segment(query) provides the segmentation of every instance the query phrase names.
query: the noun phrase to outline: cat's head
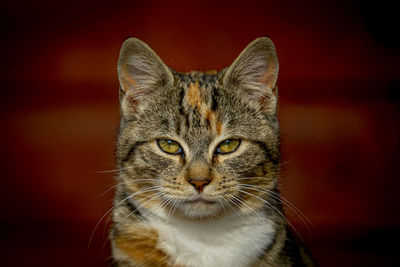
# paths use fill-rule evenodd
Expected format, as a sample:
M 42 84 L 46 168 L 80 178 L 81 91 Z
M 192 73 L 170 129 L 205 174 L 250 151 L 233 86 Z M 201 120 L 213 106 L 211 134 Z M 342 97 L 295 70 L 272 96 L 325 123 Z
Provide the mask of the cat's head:
M 200 72 L 178 73 L 167 67 L 155 53 L 142 41 L 132 38 L 125 41 L 121 49 L 118 67 L 120 90 L 121 123 L 117 149 L 117 155 L 120 169 L 119 188 L 127 196 L 131 195 L 137 207 L 142 207 L 161 216 L 178 216 L 195 219 L 218 216 L 222 214 L 234 212 L 239 214 L 256 211 L 265 205 L 265 200 L 272 201 L 279 173 L 279 128 L 277 118 L 277 91 L 278 61 L 273 42 L 264 36 L 250 43 L 230 66 L 220 72 Z

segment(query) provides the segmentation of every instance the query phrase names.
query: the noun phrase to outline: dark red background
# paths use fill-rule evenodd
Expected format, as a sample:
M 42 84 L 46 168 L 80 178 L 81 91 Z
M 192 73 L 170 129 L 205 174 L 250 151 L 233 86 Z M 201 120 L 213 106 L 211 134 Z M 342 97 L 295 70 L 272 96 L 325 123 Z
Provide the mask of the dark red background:
M 112 190 L 101 197 L 102 193 L 114 184 L 114 173 L 98 172 L 115 168 L 114 148 L 118 121 L 118 87 L 116 64 L 121 43 L 128 36 L 138 37 L 150 45 L 168 65 L 179 71 L 217 69 L 228 66 L 243 48 L 256 37 L 267 35 L 275 42 L 281 64 L 279 84 L 281 129 L 285 164 L 282 180 L 283 195 L 300 209 L 314 224 L 311 235 L 297 216 L 288 210 L 289 217 L 308 245 L 321 266 L 399 266 L 398 247 L 400 236 L 398 155 L 399 149 L 400 58 L 396 9 L 387 2 L 344 1 L 181 1 L 129 1 L 114 3 L 67 1 L 1 1 L 1 8 L 0 137 L 1 162 L 0 266 L 108 266 L 110 254 L 102 221 L 88 249 L 90 236 L 97 222 L 112 205 Z

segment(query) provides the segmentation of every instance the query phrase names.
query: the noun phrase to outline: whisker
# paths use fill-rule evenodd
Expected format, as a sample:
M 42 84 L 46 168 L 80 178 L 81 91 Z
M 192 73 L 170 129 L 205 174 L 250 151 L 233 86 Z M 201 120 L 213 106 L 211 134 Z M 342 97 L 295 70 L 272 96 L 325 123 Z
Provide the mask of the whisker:
M 301 236 L 297 230 L 289 220 L 284 216 L 285 215 L 270 203 L 266 200 L 258 196 L 248 192 L 238 189 L 239 192 L 249 195 L 256 198 L 260 200 L 269 206 L 277 212 L 282 218 L 286 220 L 286 221 L 289 225 L 294 231 L 303 242 L 303 240 Z
M 166 222 L 168 223 L 170 216 L 171 214 L 172 216 L 171 212 L 174 208 L 176 203 L 177 203 L 178 200 L 176 199 L 174 199 L 170 209 L 167 216 Z
M 292 209 L 292 210 L 303 222 L 306 226 L 308 229 L 310 233 L 312 233 L 311 229 L 309 229 L 308 225 L 303 221 L 305 220 L 310 226 L 315 227 L 314 225 L 308 217 L 300 210 L 293 204 L 288 200 L 282 196 L 272 191 L 270 193 L 276 196 L 275 197 L 275 198 L 278 197 L 282 200 L 282 202 Z M 301 219 L 302 217 L 304 220 Z
M 163 197 L 165 197 L 165 199 L 161 198 L 161 201 L 160 208 L 162 208 L 166 207 L 171 200 L 171 197 L 168 196 L 164 194 Z
M 218 200 L 224 211 L 226 214 L 225 204 L 221 201 L 224 199 L 218 199 Z
M 105 246 L 107 241 L 111 238 L 111 236 L 114 232 L 115 229 L 124 221 L 130 216 L 134 213 L 140 208 L 142 207 L 150 201 L 163 194 L 162 192 L 158 192 L 144 198 L 142 199 L 144 200 L 150 197 L 154 197 L 149 200 L 145 202 L 130 213 L 125 217 L 114 227 L 113 228 L 109 234 L 107 238 L 104 242 L 103 244 L 103 248 L 102 248 L 103 250 Z
M 227 200 L 224 198 L 221 200 L 225 201 L 225 202 L 230 209 L 235 213 L 238 215 L 239 215 L 237 210 L 234 209 L 231 205 L 232 202 L 234 202 L 230 199 Z M 232 195 L 228 194 L 228 197 L 231 198 L 231 196 Z M 238 205 L 237 207 L 239 208 Z
M 246 180 L 253 179 L 268 180 L 270 181 L 275 178 L 269 177 L 261 177 L 255 176 L 253 177 L 245 177 L 235 179 L 237 180 Z
M 235 196 L 231 194 L 227 194 L 228 198 L 229 199 L 222 198 L 224 199 L 222 199 L 233 212 L 235 214 L 240 217 L 240 216 L 244 216 L 237 211 L 241 209 L 241 208 L 238 203 L 235 202 L 234 200 L 235 200 L 241 204 L 242 204 L 247 207 L 250 211 L 251 213 L 255 213 L 258 217 L 262 219 L 258 211 L 251 207 L 247 205 L 242 200 Z M 256 223 L 257 223 L 253 217 L 250 217 L 250 221 L 251 220 Z M 237 208 L 232 207 L 231 203 L 232 204 Z
M 238 178 L 235 180 L 241 180 L 256 179 L 263 179 L 270 180 L 273 178 L 263 177 L 256 176 L 252 177 L 248 177 Z M 306 218 L 308 222 L 309 221 L 310 224 L 312 224 L 306 216 L 291 203 L 287 200 L 286 200 L 289 205 L 290 205 L 304 216 L 305 220 Z M 272 194 L 274 194 L 283 199 L 284 199 L 281 195 L 277 194 L 274 192 L 270 190 L 266 189 Z M 265 188 L 260 186 L 247 184 L 243 184 L 249 186 L 254 186 L 263 189 L 265 189 Z
M 240 206 L 236 203 L 233 201 L 233 195 L 229 194 L 226 196 L 228 196 L 228 200 L 224 199 L 225 198 L 221 199 L 224 200 L 227 205 L 232 211 L 235 214 L 239 217 L 242 215 L 237 211 L 240 209 Z M 232 204 L 235 205 L 236 208 L 232 207 Z
M 166 208 L 174 199 L 172 197 L 165 194 L 163 194 L 163 197 L 166 199 L 160 198 L 162 199 L 161 202 L 160 208 Z
M 119 222 L 118 223 L 112 230 L 110 233 L 108 238 L 110 238 L 116 228 L 118 228 L 124 221 L 138 210 L 144 206 L 149 202 L 155 199 L 165 193 L 161 192 L 158 192 L 156 193 L 155 193 L 142 199 L 143 200 L 148 199 L 147 201 L 146 201 L 140 205 L 135 209 L 131 212 Z M 149 199 L 147 198 L 151 198 Z
M 98 171 L 93 171 L 93 172 L 101 174 L 102 173 L 116 173 L 120 171 L 132 168 L 133 167 L 130 166 L 122 168 L 108 170 Z
M 279 163 L 279 167 L 280 166 L 286 165 L 294 161 L 294 159 L 290 159 L 288 160 L 287 160 L 283 162 Z
M 132 194 L 120 201 L 107 211 L 99 220 L 94 228 L 93 232 L 92 232 L 88 245 L 89 248 L 93 237 L 95 232 L 103 219 L 115 208 L 119 206 L 124 202 L 130 198 L 134 196 L 139 194 L 153 191 L 158 190 L 162 188 L 161 186 L 153 186 L 155 187 L 150 187 L 143 190 L 138 191 Z
M 263 193 L 265 193 L 277 200 L 282 202 L 284 204 L 296 214 L 305 226 L 310 233 L 311 234 L 313 234 L 311 229 L 310 229 L 309 225 L 314 226 L 310 220 L 295 206 L 289 201 L 280 195 L 276 193 L 275 192 L 264 188 L 260 186 L 254 185 L 245 184 L 245 185 L 241 184 L 240 187 L 249 189 L 257 191 Z
M 246 204 L 244 201 L 237 197 L 233 195 L 231 195 L 231 197 L 241 204 L 247 207 L 250 211 L 255 213 L 258 217 L 262 219 L 262 217 L 260 216 L 258 211 L 257 211 L 253 208 Z
M 121 183 L 119 183 L 111 187 L 101 194 L 100 197 L 103 197 L 106 193 L 119 186 L 120 185 L 126 184 L 133 183 L 137 181 L 161 181 L 157 179 L 153 179 L 149 178 L 148 179 L 144 178 L 145 179 L 136 179 L 129 181 Z
M 227 194 L 229 195 L 227 196 L 232 198 L 230 202 L 234 204 L 239 210 L 240 208 L 240 206 L 234 201 L 232 200 L 235 200 L 241 204 L 245 205 L 250 211 L 251 213 L 255 213 L 261 220 L 262 218 L 258 211 L 257 211 L 253 208 L 249 206 L 243 201 L 237 197 L 231 194 Z M 238 216 L 242 215 L 236 210 L 232 208 Z M 252 221 L 253 219 L 254 223 L 255 221 L 253 217 L 250 217 Z

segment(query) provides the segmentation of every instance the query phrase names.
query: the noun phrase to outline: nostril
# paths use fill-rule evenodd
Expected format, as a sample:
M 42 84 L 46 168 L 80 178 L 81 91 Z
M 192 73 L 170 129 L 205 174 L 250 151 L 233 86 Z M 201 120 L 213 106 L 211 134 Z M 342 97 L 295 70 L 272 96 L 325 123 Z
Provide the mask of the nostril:
M 201 193 L 203 191 L 204 187 L 208 185 L 209 183 L 210 185 L 211 180 L 209 179 L 205 179 L 199 180 L 189 179 L 188 182 L 195 187 L 198 192 Z

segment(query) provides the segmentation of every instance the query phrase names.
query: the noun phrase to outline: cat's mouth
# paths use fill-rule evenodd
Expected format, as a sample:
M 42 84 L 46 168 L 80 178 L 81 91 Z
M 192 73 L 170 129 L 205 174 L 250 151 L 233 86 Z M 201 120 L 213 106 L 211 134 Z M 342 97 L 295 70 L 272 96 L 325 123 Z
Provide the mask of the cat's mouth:
M 207 217 L 212 216 L 216 216 L 221 211 L 222 207 L 219 203 L 221 202 L 206 195 L 197 194 L 199 195 L 193 195 L 183 200 L 181 200 L 180 205 L 176 205 L 176 206 L 184 216 L 184 217 L 192 219 L 198 219 Z
M 198 196 L 197 197 L 193 199 L 183 201 L 187 204 L 195 204 L 199 203 L 206 204 L 214 204 L 217 202 L 215 201 L 209 200 L 202 198 L 204 197 Z

